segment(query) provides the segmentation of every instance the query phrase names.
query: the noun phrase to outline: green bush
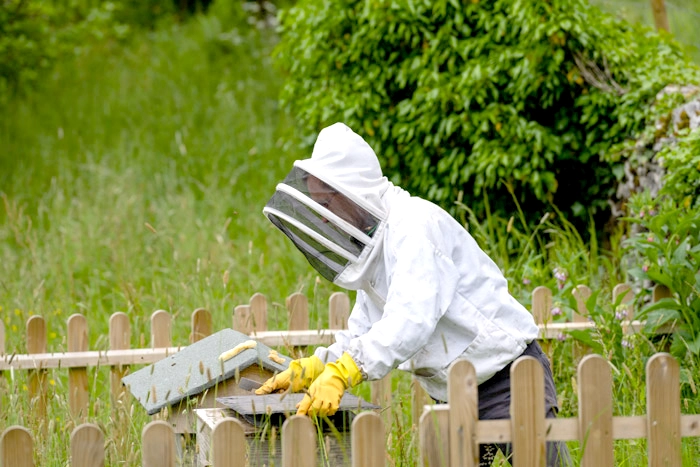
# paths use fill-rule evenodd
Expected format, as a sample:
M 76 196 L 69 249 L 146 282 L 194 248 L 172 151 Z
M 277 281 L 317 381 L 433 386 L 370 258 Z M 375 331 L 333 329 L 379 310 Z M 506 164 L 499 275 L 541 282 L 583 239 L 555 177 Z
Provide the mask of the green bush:
M 669 83 L 700 82 L 700 75 L 670 38 L 605 14 L 584 0 L 459 2 L 455 0 L 421 1 L 395 1 L 303 0 L 281 14 L 281 41 L 276 52 L 277 61 L 288 78 L 282 94 L 283 103 L 298 122 L 307 145 L 321 127 L 342 120 L 369 140 L 392 180 L 456 213 L 453 201 L 459 197 L 481 217 L 486 211 L 484 193 L 495 212 L 509 215 L 514 209 L 512 194 L 534 224 L 553 203 L 580 228 L 588 225 L 591 213 L 606 218 L 625 155 L 616 145 L 632 138 L 653 122 L 650 106 L 657 92 Z
M 649 304 L 643 309 L 639 317 L 647 320 L 647 330 L 652 331 L 666 324 L 675 324 L 676 332 L 672 335 L 671 352 L 682 360 L 689 351 L 696 356 L 700 355 L 700 207 L 690 207 L 689 196 L 680 202 L 663 192 L 672 190 L 668 184 L 659 197 L 653 197 L 647 192 L 634 196 L 629 204 L 634 217 L 628 218 L 639 227 L 639 231 L 626 241 L 628 253 L 633 259 L 633 266 L 629 271 L 630 275 L 641 282 L 643 290 L 649 291 L 647 284 L 662 284 L 670 290 L 672 296 Z

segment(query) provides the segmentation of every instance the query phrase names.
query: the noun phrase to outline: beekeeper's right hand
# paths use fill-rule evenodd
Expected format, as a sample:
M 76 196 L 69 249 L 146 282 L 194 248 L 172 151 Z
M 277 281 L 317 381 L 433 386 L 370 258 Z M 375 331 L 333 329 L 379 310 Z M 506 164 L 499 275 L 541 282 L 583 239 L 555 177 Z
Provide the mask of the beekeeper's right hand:
M 289 389 L 292 392 L 299 392 L 308 388 L 311 384 L 324 370 L 324 364 L 316 355 L 309 357 L 290 361 L 289 368 L 270 378 L 259 388 L 254 393 L 260 395 L 269 394 L 276 391 Z

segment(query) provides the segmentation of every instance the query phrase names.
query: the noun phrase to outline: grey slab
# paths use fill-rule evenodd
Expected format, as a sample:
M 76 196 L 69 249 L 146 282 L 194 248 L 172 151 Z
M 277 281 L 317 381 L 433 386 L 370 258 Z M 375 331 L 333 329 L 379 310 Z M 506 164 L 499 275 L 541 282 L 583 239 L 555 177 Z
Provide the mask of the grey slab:
M 257 395 L 230 396 L 216 398 L 218 402 L 240 414 L 245 415 L 285 414 L 296 413 L 296 405 L 304 398 L 304 393 L 285 393 L 281 394 Z M 374 405 L 348 392 L 344 393 L 339 406 L 339 412 L 346 411 L 351 411 L 361 409 L 377 409 L 379 406 Z
M 184 348 L 180 351 L 153 364 L 149 365 L 122 378 L 122 383 L 127 386 L 133 396 L 140 402 L 150 415 L 157 413 L 165 407 L 173 405 L 185 399 L 199 394 L 218 383 L 233 377 L 239 372 L 255 364 L 272 372 L 282 371 L 288 367 L 291 358 L 282 354 L 278 355 L 285 360 L 284 364 L 279 364 L 268 358 L 271 348 L 259 341 L 254 349 L 244 350 L 236 356 L 224 362 L 219 360 L 219 355 L 252 338 L 247 335 L 231 329 L 224 329 Z M 155 389 L 155 399 L 151 396 Z

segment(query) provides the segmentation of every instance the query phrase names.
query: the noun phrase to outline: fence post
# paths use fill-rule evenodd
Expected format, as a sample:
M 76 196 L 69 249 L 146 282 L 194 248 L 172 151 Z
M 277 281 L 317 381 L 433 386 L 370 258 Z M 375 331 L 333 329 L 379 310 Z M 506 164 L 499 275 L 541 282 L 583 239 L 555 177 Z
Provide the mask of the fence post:
M 152 348 L 165 348 L 171 346 L 171 317 L 169 313 L 163 310 L 156 310 L 151 316 L 151 344 Z
M 580 467 L 614 467 L 612 422 L 613 418 L 612 405 L 612 381 L 611 370 L 609 362 L 598 355 L 592 354 L 583 358 L 578 367 L 579 431 L 579 441 L 583 451 Z
M 479 448 L 475 440 L 477 423 L 479 415 L 478 408 L 478 387 L 476 373 L 472 364 L 467 360 L 461 359 L 451 364 L 448 373 L 449 430 L 450 466 L 457 467 L 470 467 L 479 464 Z
M 421 461 L 419 465 L 426 467 L 450 467 L 449 422 L 449 406 L 445 405 L 434 405 L 432 406 L 426 406 L 424 411 L 420 418 L 419 429 L 419 453 Z
M 573 322 L 588 322 L 588 317 L 589 313 L 586 304 L 592 293 L 591 289 L 587 286 L 583 285 L 576 286 L 572 292 L 576 300 L 577 308 L 573 316 Z M 574 360 L 579 361 L 582 356 L 586 354 L 589 350 L 585 345 L 579 342 L 575 342 L 573 345 Z
M 346 293 L 340 292 L 333 292 L 329 298 L 329 329 L 343 330 L 347 329 L 347 323 L 350 312 L 350 302 L 349 297 Z M 0 353 L 2 350 L 0 347 Z
M 286 304 L 288 311 L 288 330 L 309 330 L 308 298 L 301 293 L 297 292 L 287 297 Z
M 110 350 L 122 350 L 130 348 L 131 332 L 129 318 L 124 312 L 116 312 L 110 317 L 109 324 L 109 346 Z M 127 366 L 118 365 L 111 367 L 110 376 L 110 381 L 113 407 L 117 401 L 122 399 L 126 393 L 126 388 L 121 384 L 121 380 L 128 370 Z
M 194 310 L 191 316 L 191 326 L 190 343 L 194 343 L 212 334 L 212 320 L 211 315 L 205 308 L 199 308 Z
M 34 401 L 35 407 L 36 421 L 40 421 L 45 422 L 46 410 L 46 370 L 41 368 L 30 371 L 29 384 L 29 390 L 30 400 Z M 37 315 L 30 317 L 27 323 L 26 335 L 27 339 L 27 354 L 46 353 L 47 348 L 46 329 L 46 323 L 43 317 Z M 44 423 L 44 430 L 47 429 L 46 423 Z
M 1 433 L 0 438 L 0 465 L 10 467 L 34 467 L 34 449 L 32 436 L 26 428 L 19 426 L 10 426 Z
M 511 425 L 513 456 L 513 460 L 520 467 L 538 467 L 544 465 L 546 460 L 546 447 L 544 389 L 544 373 L 540 362 L 532 357 L 527 356 L 516 359 L 511 368 Z
M 366 411 L 356 416 L 351 425 L 351 453 L 353 467 L 384 467 L 386 463 L 385 432 L 385 426 L 380 416 L 376 412 Z
M 668 353 L 657 353 L 648 360 L 646 367 L 647 405 L 648 453 L 648 466 L 659 466 L 680 467 L 682 463 L 681 448 L 680 382 L 680 370 L 679 363 Z
M 70 437 L 71 459 L 71 467 L 99 467 L 104 466 L 105 456 L 105 447 L 104 436 L 98 425 L 86 423 L 80 425 L 73 430 Z
M 88 416 L 89 404 L 88 379 L 87 368 L 69 368 L 69 405 L 72 416 L 77 419 L 84 419 Z M 88 328 L 87 321 L 84 315 L 76 313 L 69 317 L 67 323 L 67 348 L 68 352 L 83 352 L 88 350 Z
M 232 328 L 237 331 L 247 335 L 251 335 L 254 331 L 254 327 L 252 322 L 251 309 L 250 305 L 239 305 L 234 308 L 232 324 Z
M 249 299 L 251 318 L 252 316 L 252 326 L 253 332 L 263 332 L 268 330 L 267 298 L 261 293 L 256 293 Z
M 142 467 L 175 467 L 177 457 L 176 452 L 175 435 L 173 427 L 167 422 L 162 420 L 156 420 L 147 424 L 142 431 Z
M 537 325 L 543 325 L 546 331 L 547 326 L 552 320 L 552 316 L 551 312 L 552 308 L 552 290 L 545 286 L 537 286 L 532 293 L 532 313 Z M 551 364 L 552 358 L 552 341 L 549 339 L 541 339 L 540 343 L 544 352 L 548 356 Z
M 220 467 L 235 467 L 245 465 L 246 451 L 247 445 L 245 437 L 244 428 L 241 422 L 235 418 L 227 417 L 216 424 L 212 432 L 211 460 L 213 466 Z
M 651 0 L 651 4 L 656 30 L 664 30 L 670 33 L 670 29 L 667 15 L 664 0 Z
M 309 417 L 301 415 L 293 415 L 285 420 L 282 427 L 282 467 L 315 467 L 317 459 L 316 429 L 313 423 Z

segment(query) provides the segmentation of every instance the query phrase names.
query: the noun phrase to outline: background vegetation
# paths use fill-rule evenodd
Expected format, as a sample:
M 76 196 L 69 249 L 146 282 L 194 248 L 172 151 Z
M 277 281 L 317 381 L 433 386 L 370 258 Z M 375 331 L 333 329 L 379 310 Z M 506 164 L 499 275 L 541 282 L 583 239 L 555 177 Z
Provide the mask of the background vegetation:
M 280 40 L 274 29 L 274 5 L 220 1 L 183 10 L 167 1 L 134 2 L 77 1 L 69 3 L 4 0 L 0 12 L 0 316 L 7 332 L 6 352 L 26 352 L 24 329 L 27 318 L 38 313 L 49 321 L 49 350 L 65 351 L 65 322 L 73 312 L 85 313 L 90 324 L 90 349 L 106 349 L 108 316 L 124 310 L 131 318 L 133 347 L 147 344 L 149 314 L 160 308 L 174 314 L 173 342 L 187 344 L 190 311 L 202 306 L 213 313 L 215 330 L 230 326 L 232 309 L 260 291 L 272 302 L 273 328 L 285 328 L 284 298 L 297 290 L 309 296 L 315 326 L 324 327 L 328 296 L 336 288 L 318 278 L 305 261 L 262 216 L 261 209 L 294 160 L 309 154 L 299 139 L 299 115 L 290 116 L 280 107 L 279 94 L 288 77 L 277 67 L 271 53 Z M 485 198 L 478 213 L 463 197 L 452 210 L 505 271 L 514 294 L 529 307 L 532 288 L 544 284 L 555 290 L 556 319 L 563 320 L 572 312 L 571 289 L 582 282 L 598 291 L 589 308 L 600 330 L 576 337 L 593 345 L 614 364 L 616 414 L 630 415 L 644 413 L 644 365 L 649 355 L 667 344 L 641 334 L 625 340 L 610 292 L 617 282 L 633 282 L 643 308 L 653 281 L 667 284 L 677 294 L 662 307 L 646 309 L 645 314 L 681 323 L 685 333 L 671 347 L 682 360 L 683 413 L 698 413 L 698 295 L 700 276 L 697 206 L 693 198 L 670 196 L 665 207 L 650 198 L 637 198 L 628 219 L 641 224 L 638 237 L 616 232 L 604 251 L 596 241 L 595 223 L 580 229 L 553 208 L 534 218 L 524 205 L 513 202 L 496 216 Z M 109 409 L 106 370 L 91 369 L 91 419 L 101 425 L 108 437 L 108 465 L 139 465 L 140 432 L 148 419 L 139 406 L 121 408 L 122 416 L 114 417 Z M 67 408 L 67 371 L 51 371 L 50 437 L 38 437 L 37 465 L 66 465 L 69 430 L 75 425 Z M 390 448 L 394 465 L 409 465 L 416 457 L 405 376 L 395 375 L 395 403 Z M 26 424 L 33 411 L 24 371 L 0 377 L 0 431 L 11 424 Z M 576 408 L 573 336 L 554 343 L 555 372 L 563 414 L 568 417 Z M 685 193 L 697 192 L 697 179 L 687 175 L 697 162 L 698 135 L 694 132 L 675 151 L 676 185 Z M 620 465 L 644 465 L 644 446 L 634 441 L 620 441 L 616 453 Z M 700 453 L 697 440 L 685 439 L 683 453 L 690 466 Z M 662 40 L 661 44 L 676 61 L 679 51 Z

